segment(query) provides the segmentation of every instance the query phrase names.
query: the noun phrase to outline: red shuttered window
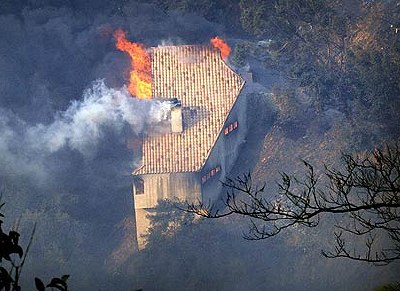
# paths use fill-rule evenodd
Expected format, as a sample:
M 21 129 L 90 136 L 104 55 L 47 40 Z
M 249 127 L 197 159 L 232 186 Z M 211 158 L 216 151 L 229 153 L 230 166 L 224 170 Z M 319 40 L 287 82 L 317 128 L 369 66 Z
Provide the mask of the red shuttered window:
M 229 124 L 229 125 L 224 128 L 224 135 L 228 135 L 229 134 L 233 131 L 238 128 L 238 121 L 234 121 L 234 122 Z

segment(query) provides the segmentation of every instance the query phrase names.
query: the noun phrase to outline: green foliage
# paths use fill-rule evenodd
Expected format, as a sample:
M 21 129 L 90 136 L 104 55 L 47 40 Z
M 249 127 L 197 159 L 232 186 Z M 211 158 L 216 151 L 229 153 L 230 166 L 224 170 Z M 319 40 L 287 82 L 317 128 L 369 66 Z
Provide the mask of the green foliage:
M 246 43 L 240 42 L 242 43 L 238 43 L 234 48 L 231 58 L 232 63 L 236 66 L 239 67 L 244 67 L 242 66 L 246 65 L 246 58 L 249 54 L 249 45 Z
M 269 24 L 268 21 L 268 11 L 267 2 L 262 0 L 241 0 L 239 6 L 240 4 L 240 9 L 241 13 L 240 18 L 241 23 L 244 30 L 255 36 L 261 37 L 268 33 Z
M 172 11 L 179 11 L 183 13 L 191 13 L 199 15 L 204 17 L 208 20 L 214 22 L 224 24 L 228 28 L 233 30 L 240 29 L 239 16 L 240 13 L 239 8 L 239 0 L 168 0 L 140 0 L 140 2 L 149 3 L 155 4 L 163 10 L 167 12 Z
M 167 10 L 179 10 L 183 12 L 195 12 L 199 14 L 203 15 L 210 11 L 213 6 L 214 2 L 213 0 L 201 0 L 197 1 L 183 0 L 174 1 L 166 0 L 156 0 L 157 3 L 162 9 Z
M 360 51 L 356 50 L 351 53 L 351 68 L 358 83 L 360 89 L 357 93 L 357 97 L 364 100 L 367 107 L 366 113 L 368 117 L 373 119 L 378 122 L 386 122 L 396 115 L 400 106 L 400 100 L 394 96 L 400 96 L 400 80 L 396 76 L 400 76 L 400 49 L 399 45 L 395 45 L 386 52 L 364 50 Z
M 276 1 L 250 0 L 241 0 L 239 5 L 241 14 L 241 23 L 244 29 L 251 34 L 257 37 L 263 37 L 267 36 L 274 39 L 284 41 L 290 40 L 295 37 L 302 38 L 301 34 L 309 28 L 311 24 L 327 12 L 327 8 L 326 1 L 303 0 L 299 1 L 280 0 Z
M 339 110 L 357 123 L 356 116 L 360 116 L 381 127 L 385 134 L 396 136 L 400 134 L 398 125 L 400 121 L 398 113 L 400 106 L 400 77 L 400 46 L 398 28 L 398 20 L 400 16 L 400 7 L 389 1 L 368 3 L 361 1 L 350 1 L 345 4 L 341 1 L 321 1 L 307 0 L 295 1 L 281 0 L 273 1 L 251 0 L 241 0 L 239 4 L 242 28 L 256 38 L 265 37 L 272 38 L 279 48 L 273 56 L 278 57 L 279 69 L 287 73 L 290 81 L 288 86 L 306 88 L 313 100 L 313 105 L 319 113 L 331 109 Z M 252 53 L 238 45 L 233 59 L 235 64 L 242 65 L 247 55 Z M 268 48 L 264 49 L 272 56 L 273 52 Z

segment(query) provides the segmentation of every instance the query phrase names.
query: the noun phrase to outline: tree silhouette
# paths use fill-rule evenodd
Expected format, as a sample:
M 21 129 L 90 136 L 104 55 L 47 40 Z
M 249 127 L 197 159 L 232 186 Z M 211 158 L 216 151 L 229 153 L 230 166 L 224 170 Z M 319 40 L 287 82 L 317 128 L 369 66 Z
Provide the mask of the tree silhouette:
M 357 156 L 343 155 L 343 169 L 338 169 L 326 167 L 323 175 L 317 175 L 312 165 L 305 161 L 306 175 L 302 180 L 282 172 L 278 194 L 273 197 L 265 195 L 266 185 L 259 186 L 254 183 L 250 174 L 246 174 L 233 179 L 227 179 L 223 184 L 228 190 L 224 198 L 225 210 L 218 209 L 215 205 L 195 204 L 189 204 L 186 210 L 208 218 L 218 218 L 235 214 L 250 218 L 250 228 L 244 238 L 251 240 L 261 240 L 277 235 L 284 230 L 297 225 L 302 225 L 308 227 L 316 227 L 324 216 L 329 214 L 341 217 L 345 215 L 350 219 L 346 222 L 336 220 L 334 249 L 330 251 L 321 251 L 326 258 L 336 258 L 340 257 L 377 264 L 387 264 L 400 259 L 400 148 L 398 143 Z M 346 243 L 350 236 L 354 239 L 363 238 L 365 243 L 365 249 L 355 248 L 351 249 Z M 325 188 L 320 187 L 323 177 L 328 182 Z
M 32 243 L 36 227 L 34 227 L 25 251 L 22 248 L 19 243 L 19 239 L 20 235 L 17 231 L 11 230 L 7 233 L 4 232 L 2 227 L 3 219 L 0 219 L 0 290 L 11 291 L 20 291 L 21 289 L 19 282 L 22 270 L 30 247 Z M 68 289 L 67 280 L 70 275 L 65 275 L 60 278 L 52 278 L 49 284 L 45 285 L 42 280 L 36 277 L 35 282 L 36 290 L 41 291 L 54 288 L 63 291 L 67 291 Z M 0 206 L 0 210 L 6 204 L 2 203 Z M 4 217 L 3 213 L 0 212 L 0 218 Z M 9 271 L 5 268 L 9 266 Z

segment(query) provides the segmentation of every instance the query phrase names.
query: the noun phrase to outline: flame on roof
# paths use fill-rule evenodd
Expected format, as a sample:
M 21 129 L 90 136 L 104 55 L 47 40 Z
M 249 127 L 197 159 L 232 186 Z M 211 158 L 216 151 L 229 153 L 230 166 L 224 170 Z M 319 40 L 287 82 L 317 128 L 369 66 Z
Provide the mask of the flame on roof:
M 222 128 L 227 117 L 244 85 L 243 79 L 225 64 L 221 57 L 220 51 L 211 46 L 187 45 L 183 46 L 171 46 L 152 48 L 150 52 L 153 81 L 152 88 L 152 98 L 176 98 L 181 101 L 184 129 L 182 133 L 170 133 L 162 135 L 145 137 L 143 141 L 143 152 L 142 165 L 134 174 L 141 174 L 182 172 L 188 172 L 199 171 L 204 164 Z

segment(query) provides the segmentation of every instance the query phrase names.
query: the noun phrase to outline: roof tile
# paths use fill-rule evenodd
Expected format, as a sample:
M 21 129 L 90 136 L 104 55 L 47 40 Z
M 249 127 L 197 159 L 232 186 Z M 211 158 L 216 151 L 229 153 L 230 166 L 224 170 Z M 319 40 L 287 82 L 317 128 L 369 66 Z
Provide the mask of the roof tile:
M 181 99 L 184 128 L 183 133 L 170 133 L 159 135 L 146 136 L 143 141 L 143 149 L 142 166 L 134 174 L 142 174 L 199 171 L 204 164 L 221 130 L 226 119 L 244 84 L 243 79 L 229 68 L 221 59 L 219 51 L 210 46 L 168 46 L 152 48 L 151 52 L 152 60 L 153 90 L 152 94 L 154 98 L 176 98 Z

